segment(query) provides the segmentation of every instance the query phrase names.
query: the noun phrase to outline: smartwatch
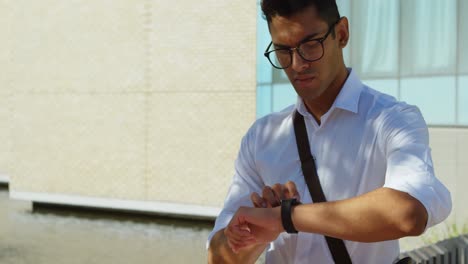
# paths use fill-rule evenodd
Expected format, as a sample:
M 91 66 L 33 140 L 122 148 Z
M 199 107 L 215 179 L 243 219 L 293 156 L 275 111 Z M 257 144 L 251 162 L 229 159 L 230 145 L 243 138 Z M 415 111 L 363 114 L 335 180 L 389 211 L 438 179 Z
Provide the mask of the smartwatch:
M 298 232 L 295 228 L 292 221 L 291 212 L 292 206 L 295 206 L 301 204 L 298 200 L 294 198 L 292 199 L 287 199 L 281 200 L 281 218 L 283 227 L 287 233 L 298 233 Z

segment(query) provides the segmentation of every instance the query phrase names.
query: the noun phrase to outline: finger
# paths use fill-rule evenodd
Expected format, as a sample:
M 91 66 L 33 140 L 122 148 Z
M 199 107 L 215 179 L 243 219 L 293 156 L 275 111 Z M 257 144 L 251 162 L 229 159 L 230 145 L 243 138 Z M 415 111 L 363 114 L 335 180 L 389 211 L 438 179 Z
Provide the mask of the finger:
M 280 202 L 276 197 L 274 194 L 273 190 L 269 186 L 265 186 L 262 191 L 262 196 L 265 201 L 266 201 L 267 207 L 268 208 L 279 206 Z
M 224 234 L 226 237 L 232 241 L 236 241 L 236 243 L 240 243 L 242 241 L 248 240 L 253 238 L 253 236 L 248 225 L 232 225 L 234 226 L 229 226 L 224 230 Z
M 267 206 L 267 205 L 265 201 L 258 193 L 254 192 L 253 192 L 250 197 L 252 202 L 254 206 L 254 207 L 259 208 L 266 208 Z
M 242 242 L 236 243 L 238 242 L 229 242 L 228 240 L 228 244 L 232 251 L 237 254 L 243 248 L 249 246 L 253 244 L 255 244 L 255 242 L 251 241 Z
M 255 242 L 257 240 L 253 237 L 249 237 L 239 238 L 240 239 L 232 238 L 233 237 L 229 238 L 229 241 L 238 245 L 244 245 Z
M 234 253 L 238 253 L 239 252 L 239 248 L 242 246 L 240 244 L 233 241 L 229 239 L 227 241 L 228 245 Z
M 278 201 L 282 201 L 280 200 L 284 199 L 284 186 L 281 184 L 277 183 L 272 186 L 272 189 Z
M 251 238 L 253 237 L 251 233 L 249 228 L 239 226 L 235 225 L 237 226 L 228 226 L 225 230 L 224 232 L 226 237 L 230 239 L 239 240 L 241 240 Z
M 230 248 L 236 253 L 242 248 L 249 245 L 256 243 L 256 239 L 250 236 L 246 237 L 238 237 L 234 235 L 233 234 L 233 233 L 229 231 L 227 232 L 225 231 L 227 242 Z
M 256 241 L 255 238 L 251 238 L 239 239 L 229 238 L 228 241 L 232 244 L 234 244 L 238 246 L 250 244 Z
M 236 244 L 237 249 L 242 249 L 242 248 L 250 246 L 257 243 L 256 239 L 252 238 L 251 239 L 247 239 L 240 242 Z
M 248 224 L 243 224 L 235 227 L 238 228 L 239 232 L 243 234 L 246 234 L 251 235 L 251 230 Z
M 296 198 L 299 202 L 300 200 L 300 196 L 296 186 L 294 182 L 292 181 L 288 181 L 284 186 L 287 191 L 287 199 Z

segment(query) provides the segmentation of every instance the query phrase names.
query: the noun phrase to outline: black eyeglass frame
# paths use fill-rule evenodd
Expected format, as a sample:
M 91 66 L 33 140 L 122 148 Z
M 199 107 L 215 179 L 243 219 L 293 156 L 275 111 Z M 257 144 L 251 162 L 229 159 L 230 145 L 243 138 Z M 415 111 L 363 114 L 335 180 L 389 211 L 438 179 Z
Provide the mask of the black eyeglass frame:
M 302 59 L 309 62 L 312 62 L 320 60 L 324 55 L 325 51 L 323 43 L 327 38 L 328 36 L 334 29 L 341 19 L 340 17 L 333 25 L 332 25 L 324 36 L 320 38 L 314 38 L 306 39 L 300 42 L 296 47 L 290 48 L 281 48 L 268 51 L 273 44 L 272 40 L 264 52 L 264 55 L 269 61 L 272 66 L 277 69 L 285 69 L 291 66 L 293 61 L 293 54 L 294 50 L 297 50 L 297 52 Z M 310 41 L 317 41 L 320 43 L 322 50 L 322 54 L 319 58 L 312 60 L 306 59 L 302 53 L 301 52 L 300 46 L 305 43 Z M 281 50 L 288 50 L 290 57 L 290 64 L 284 67 L 279 67 L 275 66 L 270 57 L 270 53 L 275 52 Z

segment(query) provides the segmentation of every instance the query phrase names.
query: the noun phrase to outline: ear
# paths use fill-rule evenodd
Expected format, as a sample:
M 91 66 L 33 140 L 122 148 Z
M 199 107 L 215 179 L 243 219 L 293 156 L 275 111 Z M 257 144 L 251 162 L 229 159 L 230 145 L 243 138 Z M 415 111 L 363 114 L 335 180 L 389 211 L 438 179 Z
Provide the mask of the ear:
M 349 39 L 349 25 L 348 20 L 346 17 L 342 17 L 338 24 L 336 25 L 336 29 L 335 29 L 337 40 L 338 38 L 339 47 L 342 48 L 346 47 L 347 44 Z

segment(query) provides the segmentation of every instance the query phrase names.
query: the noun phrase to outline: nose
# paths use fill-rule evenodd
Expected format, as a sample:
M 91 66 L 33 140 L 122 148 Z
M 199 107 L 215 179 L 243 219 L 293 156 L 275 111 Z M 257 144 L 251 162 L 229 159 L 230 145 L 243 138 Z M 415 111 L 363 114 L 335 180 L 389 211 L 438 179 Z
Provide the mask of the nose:
M 299 54 L 299 52 L 297 49 L 292 52 L 292 62 L 291 66 L 293 70 L 297 72 L 301 72 L 308 68 L 310 63 L 302 58 Z

